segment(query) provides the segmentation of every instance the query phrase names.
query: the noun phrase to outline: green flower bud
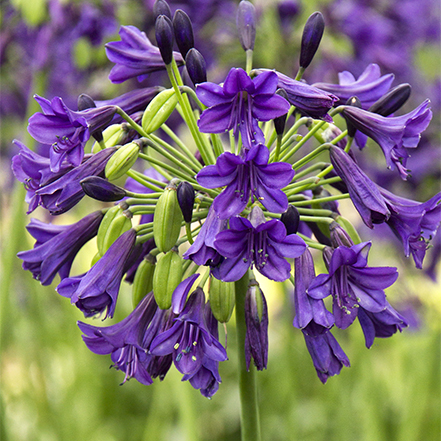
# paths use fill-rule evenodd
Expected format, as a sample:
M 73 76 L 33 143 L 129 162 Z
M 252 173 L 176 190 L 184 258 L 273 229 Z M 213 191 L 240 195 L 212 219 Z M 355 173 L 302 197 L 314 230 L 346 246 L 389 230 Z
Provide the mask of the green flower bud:
M 112 156 L 108 162 L 105 168 L 105 176 L 110 180 L 115 180 L 122 176 L 133 166 L 137 159 L 139 154 L 140 148 L 139 144 L 135 142 L 130 143 L 120 147 Z
M 215 318 L 222 323 L 226 323 L 230 320 L 235 304 L 235 287 L 234 282 L 223 282 L 213 277 L 210 279 L 209 295 L 209 299 L 212 312 Z
M 124 233 L 132 228 L 132 224 L 131 220 L 119 205 L 111 208 L 107 211 L 100 225 L 97 235 L 97 240 L 98 252 L 102 257 L 116 239 Z
M 153 277 L 153 290 L 155 299 L 160 309 L 167 309 L 171 307 L 172 296 L 173 292 L 182 280 L 183 272 L 183 268 L 182 266 L 183 260 L 176 251 L 171 250 L 166 253 L 159 255 Z
M 136 271 L 133 283 L 132 290 L 132 296 L 133 306 L 136 307 L 141 300 L 151 291 L 153 290 L 153 275 L 154 277 L 156 258 L 149 254 L 142 261 L 139 265 Z
M 156 205 L 154 215 L 153 230 L 154 238 L 157 248 L 162 252 L 168 252 L 176 243 L 179 238 L 183 216 L 178 201 L 176 187 L 175 183 L 170 183 L 165 189 L 163 193 L 160 197 Z
M 178 98 L 172 88 L 164 90 L 154 97 L 147 107 L 143 115 L 142 122 L 142 126 L 146 133 L 151 133 L 160 128 L 163 123 L 167 120 L 175 108 L 178 102 Z

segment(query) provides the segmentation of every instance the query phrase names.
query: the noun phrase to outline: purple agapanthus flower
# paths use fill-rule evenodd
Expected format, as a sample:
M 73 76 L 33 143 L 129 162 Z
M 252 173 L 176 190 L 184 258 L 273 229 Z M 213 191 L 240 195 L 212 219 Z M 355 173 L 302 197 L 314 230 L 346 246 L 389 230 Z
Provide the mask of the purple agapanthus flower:
M 325 262 L 328 266 L 329 274 L 319 274 L 312 282 L 308 289 L 308 295 L 316 299 L 322 299 L 330 295 L 333 299 L 333 313 L 337 327 L 345 329 L 353 323 L 360 307 L 372 313 L 378 313 L 384 310 L 387 305 L 384 289 L 392 285 L 398 277 L 397 269 L 392 267 L 367 267 L 367 261 L 368 253 L 371 246 L 371 242 L 364 242 L 350 247 L 340 246 L 333 250 L 327 247 L 324 252 Z
M 156 336 L 152 342 L 150 348 L 150 352 L 154 355 L 162 356 L 170 354 L 173 354 L 174 363 L 178 371 L 190 378 L 194 376 L 203 366 L 204 360 L 209 359 L 216 362 L 221 361 L 225 361 L 227 357 L 226 351 L 213 334 L 209 330 L 205 321 L 205 294 L 199 286 L 190 296 L 186 302 L 182 310 L 176 318 L 172 327 L 164 332 Z M 173 296 L 172 303 L 173 311 L 181 309 L 182 295 L 177 297 Z
M 223 85 L 208 82 L 197 85 L 196 92 L 198 97 L 202 103 L 209 107 L 202 113 L 198 123 L 200 131 L 204 133 L 222 133 L 229 130 L 233 130 L 236 137 L 240 134 L 245 149 L 249 149 L 254 145 L 265 142 L 262 130 L 258 125 L 258 121 L 268 121 L 287 113 L 289 109 L 289 103 L 283 98 L 275 93 L 277 89 L 277 75 L 271 71 L 266 71 L 252 80 L 242 68 L 232 68 L 227 76 Z
M 283 281 L 289 278 L 291 266 L 284 257 L 294 258 L 300 256 L 306 248 L 305 241 L 295 234 L 287 235 L 285 225 L 277 219 L 266 220 L 261 209 L 256 206 L 252 210 L 248 219 L 240 217 L 234 217 L 230 219 L 230 229 L 218 233 L 214 245 L 216 249 L 225 259 L 213 274 L 218 278 L 226 282 L 237 281 L 244 275 L 249 268 L 255 266 L 257 270 L 270 279 L 277 281 Z
M 30 224 L 26 227 L 28 231 L 36 240 L 33 250 L 24 251 L 17 254 L 18 257 L 23 260 L 23 269 L 31 271 L 34 278 L 40 281 L 42 285 L 49 285 L 53 280 L 57 272 L 61 279 L 68 277 L 74 258 L 83 245 L 96 235 L 101 221 L 104 215 L 101 211 L 97 211 L 90 214 L 76 223 L 71 225 L 59 225 L 47 224 L 36 219 L 31 219 Z
M 335 95 L 340 99 L 335 104 L 335 106 L 344 105 L 350 97 L 356 96 L 360 101 L 363 109 L 367 109 L 385 94 L 387 93 L 391 86 L 394 79 L 393 73 L 382 76 L 378 64 L 369 64 L 357 80 L 354 77 L 349 71 L 343 71 L 338 74 L 339 80 L 339 84 L 321 83 L 315 83 L 313 86 Z
M 210 265 L 215 266 L 220 263 L 222 256 L 217 251 L 214 246 L 214 242 L 217 234 L 227 228 L 228 221 L 225 219 L 221 219 L 214 210 L 213 205 L 211 205 L 205 221 L 194 242 L 187 251 L 183 255 L 184 258 L 193 260 L 198 265 Z
M 52 145 L 50 152 L 50 164 L 52 172 L 58 172 L 64 159 L 74 166 L 80 165 L 84 155 L 84 146 L 90 137 L 92 133 L 108 125 L 113 118 L 116 111 L 116 106 L 106 106 L 78 111 L 74 111 L 68 108 L 60 97 L 55 97 L 50 101 L 39 96 L 35 96 L 36 101 L 40 104 L 43 113 L 38 112 L 29 119 L 29 123 L 28 130 L 33 138 L 42 143 Z
M 352 106 L 345 106 L 342 114 L 349 123 L 355 128 L 377 142 L 383 151 L 386 159 L 387 166 L 392 169 L 396 166 L 402 179 L 407 179 L 408 173 L 406 166 L 409 155 L 406 149 L 417 147 L 422 133 L 428 126 L 432 117 L 432 113 L 429 107 L 430 100 L 426 100 L 410 113 L 396 117 L 386 117 Z
M 137 77 L 140 82 L 149 74 L 156 71 L 165 69 L 165 65 L 162 58 L 158 47 L 154 46 L 150 41 L 144 32 L 142 32 L 134 26 L 121 26 L 119 33 L 122 41 L 111 42 L 106 44 L 106 54 L 110 61 L 116 64 L 112 69 L 109 75 L 109 79 L 114 83 L 120 83 L 132 78 Z M 178 65 L 183 65 L 183 60 L 181 54 L 177 52 L 173 52 L 173 56 Z
M 89 271 L 81 276 L 65 278 L 56 288 L 57 292 L 64 297 L 69 297 L 84 314 L 86 318 L 99 314 L 105 313 L 105 318 L 113 316 L 119 291 L 120 284 L 136 239 L 136 231 L 132 229 L 122 234 L 110 247 L 107 251 Z
M 307 116 L 315 118 L 319 118 L 332 123 L 332 118 L 327 113 L 338 99 L 338 97 L 332 94 L 300 81 L 295 80 L 279 72 L 274 71 L 277 76 L 277 87 L 286 91 L 288 101 L 291 105 L 295 106 L 298 111 Z M 260 69 L 255 72 L 260 73 L 258 77 L 268 71 L 264 69 Z
M 133 377 L 143 384 L 148 385 L 152 384 L 152 379 L 148 369 L 152 357 L 145 348 L 146 344 L 145 340 L 153 328 L 158 309 L 152 291 L 141 301 L 128 317 L 116 324 L 106 327 L 97 327 L 82 322 L 78 322 L 78 326 L 83 333 L 83 339 L 88 348 L 96 354 L 101 355 L 110 354 L 115 368 L 124 372 L 125 376 L 124 382 Z
M 38 199 L 38 204 L 49 211 L 53 215 L 58 215 L 67 211 L 77 204 L 85 195 L 80 182 L 83 179 L 90 176 L 99 176 L 103 174 L 107 163 L 110 158 L 116 150 L 116 148 L 108 148 L 91 155 L 87 155 L 81 165 L 72 169 L 57 179 L 48 183 L 35 190 L 35 195 Z
M 251 197 L 252 202 L 256 199 L 264 205 L 269 211 L 279 213 L 286 211 L 288 204 L 287 196 L 280 190 L 292 180 L 294 173 L 290 164 L 282 162 L 268 164 L 269 154 L 268 148 L 262 144 L 258 144 L 250 149 L 243 157 L 226 152 L 219 156 L 215 165 L 210 165 L 203 168 L 196 177 L 199 184 L 207 188 L 214 188 L 228 186 L 214 199 L 213 206 L 220 219 L 226 219 L 238 214 L 246 207 Z
M 350 363 L 348 358 L 328 328 L 319 325 L 312 321 L 306 328 L 302 329 L 306 344 L 318 376 L 322 383 L 326 383 L 327 379 L 331 376 L 338 375 L 340 372 L 343 366 L 349 367 Z

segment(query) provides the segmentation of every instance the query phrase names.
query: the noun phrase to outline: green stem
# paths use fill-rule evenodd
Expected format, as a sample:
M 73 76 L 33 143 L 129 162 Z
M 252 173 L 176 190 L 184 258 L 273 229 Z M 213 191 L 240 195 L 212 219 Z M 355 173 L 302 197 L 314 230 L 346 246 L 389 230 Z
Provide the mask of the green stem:
M 249 371 L 247 371 L 244 351 L 245 347 L 246 326 L 245 319 L 245 297 L 249 281 L 249 276 L 247 272 L 240 280 L 235 282 L 236 302 L 236 323 L 237 343 L 239 370 L 239 380 L 241 411 L 241 441 L 261 441 L 260 430 L 259 412 L 257 398 L 256 375 L 256 370 L 252 362 Z

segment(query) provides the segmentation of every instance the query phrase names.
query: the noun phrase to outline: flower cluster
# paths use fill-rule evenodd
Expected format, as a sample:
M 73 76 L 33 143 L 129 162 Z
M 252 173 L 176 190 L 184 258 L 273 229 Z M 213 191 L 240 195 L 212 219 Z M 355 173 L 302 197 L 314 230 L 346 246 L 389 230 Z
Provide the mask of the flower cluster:
M 237 325 L 246 327 L 241 348 L 247 369 L 267 369 L 269 311 L 255 272 L 273 281 L 292 283 L 293 326 L 301 330 L 318 376 L 323 383 L 350 362 L 332 333 L 333 326 L 345 330 L 358 318 L 368 349 L 377 337 L 388 337 L 407 326 L 406 319 L 389 304 L 385 292 L 398 278 L 397 268 L 368 266 L 368 254 L 373 241 L 362 242 L 352 224 L 339 213 L 338 200 L 350 198 L 368 228 L 385 222 L 402 243 L 405 257 L 412 254 L 417 268 L 422 268 L 424 257 L 441 221 L 441 192 L 423 204 L 395 195 L 371 181 L 350 150 L 353 140 L 362 148 L 368 137 L 382 149 L 387 167 L 397 169 L 402 179 L 407 177 L 408 148 L 415 149 L 432 116 L 428 99 L 407 114 L 390 116 L 404 104 L 407 86 L 392 89 L 393 74 L 382 75 L 377 65 L 371 64 L 357 80 L 350 72 L 341 72 L 339 86 L 323 82 L 310 85 L 301 79 L 319 47 L 324 27 L 324 17 L 316 11 L 305 24 L 299 57 L 299 72 L 293 78 L 276 70 L 252 68 L 257 18 L 252 3 L 242 0 L 238 6 L 237 25 L 241 44 L 246 53 L 246 68 L 232 67 L 222 83 L 208 82 L 204 57 L 194 46 L 191 19 L 180 9 L 172 16 L 165 0 L 155 1 L 157 46 L 135 26 L 122 26 L 119 41 L 106 44 L 107 58 L 115 64 L 108 78 L 118 84 L 135 77 L 141 80 L 157 70 L 166 71 L 171 84 L 138 89 L 103 103 L 82 94 L 78 100 L 78 109 L 70 109 L 59 96 L 50 100 L 36 96 L 42 110 L 29 118 L 29 134 L 49 148 L 49 156 L 38 155 L 16 140 L 20 152 L 11 160 L 15 177 L 27 187 L 28 214 L 41 206 L 54 217 L 72 209 L 84 196 L 111 203 L 71 225 L 46 224 L 33 218 L 27 229 L 36 240 L 34 249 L 18 253 L 24 268 L 45 286 L 61 276 L 56 290 L 89 317 L 113 318 L 123 277 L 133 285 L 133 312 L 119 323 L 104 327 L 78 322 L 86 346 L 96 354 L 110 354 L 114 367 L 124 372 L 125 381 L 133 377 L 146 386 L 157 377 L 163 379 L 172 365 L 204 396 L 213 397 L 220 385 L 219 362 L 228 360 L 226 350 L 219 341 L 218 322 L 227 323 L 235 307 Z M 83 245 L 97 235 L 97 250 L 90 269 L 83 274 L 71 274 L 72 263 Z M 322 255 L 328 272 L 316 275 L 312 250 Z M 193 140 L 178 137 L 183 125 Z

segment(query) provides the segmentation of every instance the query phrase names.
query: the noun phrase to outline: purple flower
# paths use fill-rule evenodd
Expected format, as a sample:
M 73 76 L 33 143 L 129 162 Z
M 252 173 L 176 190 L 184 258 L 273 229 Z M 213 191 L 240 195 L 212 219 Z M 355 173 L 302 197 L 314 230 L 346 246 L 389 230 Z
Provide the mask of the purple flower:
M 84 155 L 84 146 L 90 137 L 92 133 L 108 125 L 111 121 L 116 111 L 116 106 L 106 106 L 88 109 L 81 111 L 73 111 L 66 106 L 60 97 L 55 97 L 50 101 L 36 95 L 35 98 L 42 108 L 43 113 L 38 112 L 29 119 L 29 123 L 28 130 L 33 138 L 42 143 L 52 145 L 50 152 L 50 164 L 52 172 L 58 172 L 64 159 L 74 166 L 80 165 Z
M 290 164 L 281 162 L 268 164 L 269 152 L 266 146 L 262 144 L 257 144 L 243 157 L 226 152 L 219 156 L 215 165 L 210 165 L 203 168 L 196 177 L 199 184 L 207 188 L 214 188 L 228 186 L 214 199 L 213 206 L 215 211 L 222 220 L 238 214 L 246 207 L 251 197 L 252 201 L 257 200 L 263 204 L 269 211 L 279 213 L 286 211 L 288 204 L 287 196 L 281 189 L 287 185 L 295 175 Z
M 129 316 L 120 322 L 111 326 L 105 327 L 97 327 L 82 322 L 78 322 L 78 326 L 84 335 L 82 337 L 88 348 L 94 353 L 99 355 L 110 354 L 115 368 L 124 372 L 125 376 L 124 382 L 133 377 L 143 384 L 148 385 L 152 384 L 152 379 L 148 369 L 152 356 L 148 354 L 145 348 L 146 344 L 146 336 L 150 334 L 155 325 L 158 309 L 152 292 L 145 296 Z
M 208 265 L 215 266 L 221 261 L 222 257 L 217 251 L 214 246 L 214 242 L 217 234 L 227 228 L 227 220 L 221 220 L 211 205 L 206 219 L 194 242 L 187 251 L 183 255 L 184 258 L 193 260 L 198 265 Z
M 220 265 L 214 276 L 226 282 L 237 281 L 244 275 L 249 268 L 255 266 L 257 270 L 270 279 L 277 281 L 283 281 L 289 278 L 291 266 L 284 257 L 294 258 L 300 256 L 306 248 L 305 241 L 295 234 L 286 235 L 286 229 L 281 221 L 274 219 L 266 222 L 262 210 L 258 207 L 254 207 L 250 214 L 249 219 L 238 217 L 230 218 L 230 229 L 217 234 L 214 245 L 218 252 L 226 258 Z
M 328 328 L 319 325 L 313 322 L 311 322 L 307 327 L 302 330 L 308 350 L 310 354 L 318 376 L 322 383 L 326 383 L 327 379 L 331 376 L 338 375 L 340 372 L 343 366 L 349 367 L 350 363 L 348 358 L 340 346 L 335 338 L 331 333 Z
M 335 104 L 336 106 L 345 104 L 350 97 L 355 96 L 361 101 L 362 109 L 367 109 L 385 94 L 387 93 L 391 86 L 394 79 L 393 73 L 382 76 L 378 64 L 369 64 L 356 81 L 354 77 L 350 72 L 344 71 L 339 73 L 339 84 L 321 83 L 315 83 L 313 86 L 335 95 L 340 99 Z
M 211 82 L 198 84 L 196 90 L 197 95 L 201 102 L 209 107 L 202 113 L 198 123 L 200 131 L 206 133 L 222 133 L 232 129 L 237 138 L 239 130 L 245 149 L 249 149 L 257 143 L 264 143 L 263 131 L 258 127 L 258 121 L 267 121 L 286 114 L 289 109 L 289 103 L 283 98 L 275 93 L 277 89 L 277 75 L 271 71 L 267 71 L 252 80 L 242 68 L 232 68 L 226 78 L 222 86 Z
M 189 297 L 184 307 L 175 320 L 175 322 L 171 328 L 160 334 L 155 337 L 151 344 L 150 350 L 152 354 L 160 356 L 173 354 L 174 363 L 178 371 L 182 373 L 190 378 L 198 372 L 203 366 L 204 360 L 208 359 L 214 361 L 225 361 L 227 358 L 226 352 L 215 336 L 211 333 L 207 326 L 205 319 L 205 294 L 199 286 Z M 182 298 L 174 295 L 172 303 L 173 309 L 179 310 Z
M 295 80 L 279 72 L 275 71 L 278 79 L 277 83 L 277 87 L 285 90 L 287 94 L 289 103 L 294 106 L 301 113 L 314 118 L 319 118 L 332 123 L 332 118 L 327 113 L 338 99 L 336 96 L 300 81 Z M 269 72 L 265 69 L 261 69 L 256 72 Z
M 407 179 L 408 173 L 406 166 L 407 159 L 409 155 L 406 149 L 417 147 L 421 134 L 427 127 L 432 117 L 432 112 L 428 106 L 431 101 L 427 100 L 408 114 L 396 117 L 386 117 L 352 106 L 345 106 L 342 114 L 345 118 L 355 128 L 377 142 L 383 151 L 386 159 L 387 166 L 392 169 L 396 166 L 402 179 Z
M 393 284 L 398 276 L 397 268 L 388 267 L 367 267 L 367 260 L 368 253 L 371 246 L 371 242 L 364 242 L 350 247 L 340 246 L 333 250 L 326 248 L 324 252 L 324 257 L 330 274 L 319 274 L 312 282 L 308 289 L 308 295 L 316 299 L 322 299 L 330 295 L 333 297 L 333 313 L 337 327 L 345 329 L 353 323 L 360 307 L 372 313 L 378 313 L 384 310 L 387 305 L 384 289 Z
M 28 232 L 37 240 L 32 250 L 19 252 L 17 256 L 23 260 L 23 269 L 31 271 L 34 278 L 40 281 L 42 285 L 49 285 L 53 280 L 58 271 L 61 279 L 68 277 L 73 260 L 83 245 L 96 235 L 103 216 L 102 211 L 97 211 L 92 213 L 73 225 L 65 225 L 61 226 L 57 225 L 47 224 L 36 219 L 31 219 L 30 223 L 27 227 Z
M 115 310 L 120 284 L 128 261 L 136 240 L 136 231 L 131 229 L 122 234 L 111 246 L 107 251 L 89 271 L 81 276 L 66 278 L 60 283 L 56 289 L 60 295 L 71 298 L 71 303 L 75 303 L 78 308 L 84 313 L 85 317 L 89 317 L 99 314 L 105 313 L 105 318 L 113 316 Z
M 67 211 L 77 204 L 85 195 L 80 182 L 83 179 L 90 176 L 99 176 L 103 174 L 107 162 L 116 150 L 115 148 L 107 148 L 93 155 L 87 155 L 83 163 L 79 166 L 72 169 L 57 179 L 47 184 L 42 186 L 35 191 L 35 196 L 38 197 L 38 203 L 53 215 L 58 215 Z
M 105 46 L 107 56 L 111 62 L 116 64 L 112 69 L 108 78 L 114 83 L 121 83 L 131 78 L 138 77 L 139 82 L 146 78 L 146 76 L 152 72 L 165 69 L 165 65 L 161 56 L 159 49 L 150 42 L 145 33 L 133 26 L 121 26 L 119 33 L 121 41 L 107 43 Z M 173 56 L 178 65 L 183 64 L 182 56 L 177 52 L 173 52 Z

